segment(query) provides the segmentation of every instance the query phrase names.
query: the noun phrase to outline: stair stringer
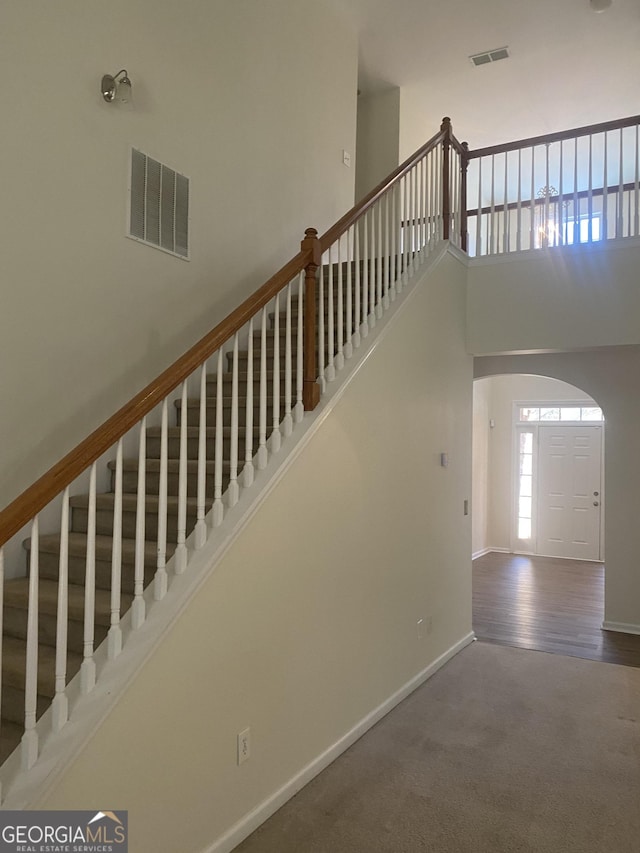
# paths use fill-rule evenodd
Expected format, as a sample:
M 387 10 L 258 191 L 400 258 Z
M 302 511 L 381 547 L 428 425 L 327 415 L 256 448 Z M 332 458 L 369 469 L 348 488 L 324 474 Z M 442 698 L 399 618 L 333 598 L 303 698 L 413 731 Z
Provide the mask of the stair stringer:
M 123 649 L 117 659 L 108 661 L 106 640 L 96 651 L 97 684 L 89 695 L 81 695 L 79 674 L 68 684 L 69 720 L 60 733 L 51 733 L 51 708 L 46 711 L 38 723 L 41 746 L 37 764 L 27 774 L 20 770 L 20 748 L 5 762 L 2 771 L 4 809 L 26 809 L 38 807 L 65 771 L 78 757 L 121 700 L 131 682 L 145 665 L 163 639 L 197 595 L 198 591 L 309 442 L 347 390 L 356 375 L 387 335 L 402 311 L 407 310 L 417 290 L 415 285 L 434 271 L 448 254 L 466 266 L 467 258 L 449 243 L 444 242 L 417 267 L 402 292 L 377 323 L 376 327 L 329 384 L 316 410 L 305 413 L 303 421 L 284 442 L 279 453 L 272 455 L 266 468 L 256 472 L 253 487 L 241 491 L 240 499 L 234 507 L 226 509 L 224 520 L 214 531 L 209 526 L 209 537 L 202 550 L 194 551 L 194 533 L 188 537 L 189 560 L 186 572 L 175 575 L 173 557 L 166 563 L 170 579 L 168 592 L 160 602 L 153 599 L 153 583 L 144 592 L 147 616 L 143 625 L 134 631 L 131 626 L 131 610 L 122 617 Z

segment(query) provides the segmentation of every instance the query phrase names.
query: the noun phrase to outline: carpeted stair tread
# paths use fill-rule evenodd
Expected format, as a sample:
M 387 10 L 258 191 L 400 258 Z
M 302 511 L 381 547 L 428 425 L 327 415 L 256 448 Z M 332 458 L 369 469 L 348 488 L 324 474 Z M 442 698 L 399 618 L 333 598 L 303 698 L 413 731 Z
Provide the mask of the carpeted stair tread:
M 95 539 L 96 560 L 107 561 L 111 560 L 113 541 L 111 536 L 96 534 Z M 87 536 L 81 533 L 69 532 L 69 557 L 86 557 Z M 60 546 L 60 534 L 47 534 L 39 536 L 39 551 L 58 554 Z M 123 562 L 133 563 L 135 556 L 135 539 L 122 538 L 122 554 Z M 157 552 L 157 544 L 148 540 L 145 544 L 145 562 L 151 562 L 155 559 Z M 23 544 L 28 551 L 31 547 L 31 539 L 26 539 Z M 167 554 L 173 553 L 174 547 L 168 542 L 167 547 Z
M 4 606 L 27 610 L 29 594 L 29 578 L 21 578 L 5 582 Z M 57 616 L 58 582 L 45 578 L 39 578 L 38 607 L 40 613 Z M 76 584 L 68 584 L 68 618 L 77 621 L 84 621 L 84 600 L 85 592 L 84 587 Z M 108 626 L 110 622 L 110 591 L 96 588 L 94 617 L 96 623 Z M 130 605 L 133 597 L 124 593 L 121 597 L 121 613 L 126 612 Z
M 147 473 L 159 473 L 160 469 L 160 459 L 152 458 L 145 459 L 145 466 Z M 137 471 L 139 466 L 139 462 L 138 458 L 125 458 L 123 461 L 123 471 Z M 167 469 L 169 473 L 179 473 L 180 465 L 180 459 L 169 458 L 167 461 Z M 197 474 L 198 470 L 198 460 L 187 459 L 186 467 L 187 473 L 193 474 Z M 207 461 L 205 464 L 207 475 L 213 475 L 215 462 Z M 112 460 L 108 462 L 108 468 L 114 472 L 116 468 L 116 461 Z M 223 466 L 229 466 L 228 461 L 223 461 Z
M 115 494 L 111 492 L 96 494 L 96 510 L 113 510 L 115 502 Z M 137 512 L 137 493 L 122 492 L 122 506 L 124 512 Z M 70 497 L 70 508 L 87 509 L 89 504 L 89 494 Z M 159 507 L 159 495 L 145 494 L 145 512 L 157 512 Z M 175 514 L 178 510 L 178 497 L 173 495 L 167 495 L 167 506 L 169 514 Z M 186 501 L 187 513 L 192 515 L 197 513 L 197 497 L 187 497 Z

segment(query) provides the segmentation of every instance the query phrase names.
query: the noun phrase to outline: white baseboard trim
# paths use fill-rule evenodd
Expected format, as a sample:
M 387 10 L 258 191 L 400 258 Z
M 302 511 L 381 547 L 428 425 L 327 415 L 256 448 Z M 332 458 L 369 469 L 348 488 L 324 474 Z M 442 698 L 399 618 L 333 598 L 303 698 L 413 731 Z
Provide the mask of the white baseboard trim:
M 472 631 L 465 636 L 403 686 L 384 702 L 366 716 L 334 744 L 318 756 L 292 778 L 234 825 L 210 846 L 204 849 L 201 853 L 229 853 L 308 783 L 337 758 L 398 704 L 426 681 L 459 652 L 476 639 Z
M 610 631 L 631 634 L 640 635 L 640 625 L 629 623 L 622 623 L 604 620 L 602 624 L 602 629 Z
M 501 553 L 511 553 L 510 548 L 494 547 L 491 546 L 472 553 L 472 561 L 480 557 L 492 552 Z

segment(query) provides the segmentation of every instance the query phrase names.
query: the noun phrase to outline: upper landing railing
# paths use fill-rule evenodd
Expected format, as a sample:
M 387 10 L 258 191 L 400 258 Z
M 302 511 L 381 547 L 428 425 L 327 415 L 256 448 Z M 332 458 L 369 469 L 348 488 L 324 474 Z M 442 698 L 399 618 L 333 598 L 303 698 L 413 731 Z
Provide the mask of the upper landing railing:
M 640 115 L 628 118 L 486 148 L 469 151 L 467 176 L 469 205 L 474 207 L 467 211 L 469 255 L 473 256 L 505 254 L 527 250 L 640 236 L 639 211 L 640 166 L 639 139 Z

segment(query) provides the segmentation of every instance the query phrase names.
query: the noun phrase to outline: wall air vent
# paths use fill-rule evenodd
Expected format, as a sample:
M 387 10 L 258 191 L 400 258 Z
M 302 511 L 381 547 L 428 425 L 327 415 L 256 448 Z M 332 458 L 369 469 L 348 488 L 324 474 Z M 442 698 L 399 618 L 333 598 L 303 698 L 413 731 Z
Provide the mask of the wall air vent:
M 131 165 L 129 230 L 128 236 L 187 260 L 189 259 L 189 179 L 138 150 L 132 148 Z
M 470 61 L 476 66 L 484 65 L 504 59 L 509 57 L 508 47 L 503 47 L 473 55 L 469 57 Z

